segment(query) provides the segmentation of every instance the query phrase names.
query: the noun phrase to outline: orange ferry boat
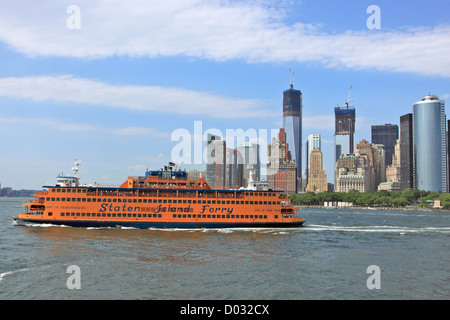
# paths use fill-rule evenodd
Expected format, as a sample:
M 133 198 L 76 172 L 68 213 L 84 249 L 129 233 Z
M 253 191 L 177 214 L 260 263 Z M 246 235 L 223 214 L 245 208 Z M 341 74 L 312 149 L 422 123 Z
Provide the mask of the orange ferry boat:
M 23 204 L 25 212 L 14 217 L 14 221 L 84 227 L 122 227 L 145 228 L 197 228 L 294 227 L 301 227 L 305 221 L 298 215 L 298 208 L 291 205 L 289 195 L 268 189 L 268 183 L 251 181 L 246 189 L 234 190 L 212 190 L 204 179 L 188 180 L 186 171 L 172 170 L 172 166 L 156 171 L 146 171 L 145 176 L 130 177 L 118 187 L 107 187 L 79 184 L 78 167 L 81 162 L 76 161 L 73 167 L 76 176 L 58 175 L 56 186 L 43 186 L 49 191 L 35 191 L 35 198 Z

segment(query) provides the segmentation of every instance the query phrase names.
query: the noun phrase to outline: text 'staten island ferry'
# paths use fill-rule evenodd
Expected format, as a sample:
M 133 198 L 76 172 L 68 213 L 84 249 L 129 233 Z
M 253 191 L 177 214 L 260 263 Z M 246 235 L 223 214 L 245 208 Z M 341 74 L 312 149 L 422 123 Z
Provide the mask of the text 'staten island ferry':
M 23 204 L 26 211 L 13 219 L 17 221 L 62 225 L 80 227 L 123 227 L 146 228 L 211 228 L 274 227 L 300 227 L 305 222 L 298 214 L 298 207 L 292 206 L 288 195 L 268 189 L 268 183 L 251 181 L 246 189 L 234 190 L 212 190 L 204 179 L 189 180 L 185 171 L 173 170 L 173 162 L 163 170 L 147 171 L 144 177 L 130 177 L 118 187 L 108 187 L 79 185 L 78 167 L 81 162 L 76 161 L 73 167 L 76 176 L 58 175 L 56 186 L 43 186 L 49 191 L 35 191 L 35 199 Z

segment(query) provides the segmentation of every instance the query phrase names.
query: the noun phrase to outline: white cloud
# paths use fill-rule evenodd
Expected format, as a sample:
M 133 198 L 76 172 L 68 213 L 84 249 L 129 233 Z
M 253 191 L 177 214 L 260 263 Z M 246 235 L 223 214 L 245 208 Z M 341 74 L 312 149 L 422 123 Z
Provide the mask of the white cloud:
M 181 55 L 223 61 L 233 59 L 241 59 L 248 62 L 284 62 L 289 61 L 318 63 L 329 68 L 371 69 L 445 76 L 450 76 L 450 25 L 443 25 L 427 28 L 406 29 L 397 31 L 349 31 L 332 35 L 320 30 L 320 25 L 305 24 L 300 22 L 290 25 L 283 22 L 285 5 L 278 6 L 272 1 L 251 1 L 247 2 L 210 0 L 122 1 L 117 0 L 103 1 L 76 0 L 80 10 L 80 29 L 71 30 L 67 28 L 66 21 L 69 16 L 66 12 L 69 2 L 46 0 L 32 6 L 18 1 L 0 3 L 0 39 L 19 52 L 33 56 L 52 56 L 86 58 L 99 58 L 119 55 L 152 57 Z
M 0 78 L 0 96 L 18 99 L 31 99 L 37 101 L 53 100 L 59 102 L 71 102 L 131 109 L 162 112 L 167 113 L 208 115 L 213 117 L 228 118 L 237 118 L 275 116 L 274 112 L 264 110 L 263 101 L 247 99 L 238 99 L 218 96 L 207 93 L 177 88 L 166 88 L 154 86 L 113 85 L 106 83 L 88 79 L 74 77 L 70 75 L 61 75 L 59 76 L 37 76 Z

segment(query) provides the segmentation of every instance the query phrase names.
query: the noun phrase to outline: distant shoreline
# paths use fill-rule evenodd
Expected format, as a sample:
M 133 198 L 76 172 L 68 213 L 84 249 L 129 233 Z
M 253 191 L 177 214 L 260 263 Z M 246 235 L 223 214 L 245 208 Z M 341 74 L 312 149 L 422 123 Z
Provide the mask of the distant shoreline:
M 410 207 L 382 207 L 360 206 L 338 207 L 327 207 L 319 205 L 294 205 L 300 208 L 310 208 L 331 209 L 354 209 L 375 210 L 386 210 L 407 211 L 433 211 L 446 213 L 450 213 L 450 209 L 440 208 L 432 208 Z

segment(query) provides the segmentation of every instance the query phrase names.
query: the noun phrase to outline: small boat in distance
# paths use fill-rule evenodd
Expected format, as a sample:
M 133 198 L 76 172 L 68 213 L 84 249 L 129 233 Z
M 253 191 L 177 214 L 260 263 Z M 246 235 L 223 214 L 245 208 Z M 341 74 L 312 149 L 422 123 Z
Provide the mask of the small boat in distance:
M 74 176 L 58 175 L 56 185 L 43 187 L 48 191 L 35 191 L 35 198 L 23 204 L 25 211 L 12 219 L 19 222 L 41 223 L 79 227 L 119 227 L 152 228 L 274 228 L 301 227 L 305 221 L 298 215 L 299 208 L 292 206 L 289 196 L 279 191 L 268 190 L 268 182 L 249 181 L 249 187 L 236 190 L 213 190 L 204 179 L 188 179 L 186 171 L 172 169 L 176 164 L 171 163 L 163 169 L 145 172 L 145 176 L 131 176 L 119 186 L 79 185 L 78 169 L 82 161 L 76 161 L 73 166 Z

